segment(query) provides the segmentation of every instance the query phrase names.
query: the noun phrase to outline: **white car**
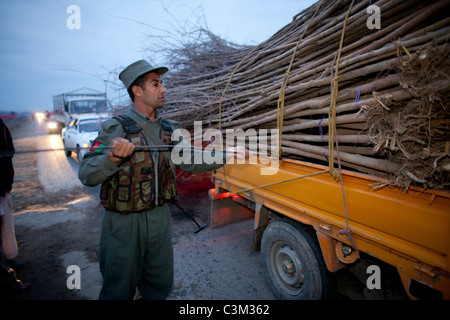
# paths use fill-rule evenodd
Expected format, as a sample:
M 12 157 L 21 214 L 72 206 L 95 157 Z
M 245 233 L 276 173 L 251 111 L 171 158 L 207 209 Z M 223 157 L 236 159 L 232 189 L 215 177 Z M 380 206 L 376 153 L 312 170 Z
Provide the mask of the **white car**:
M 106 116 L 94 114 L 86 114 L 84 115 L 80 115 L 70 121 L 69 125 L 62 130 L 62 138 L 66 154 L 69 158 L 72 154 L 72 152 L 76 152 L 79 161 L 81 162 L 85 154 L 91 146 L 92 142 L 97 136 L 103 122 L 109 118 Z

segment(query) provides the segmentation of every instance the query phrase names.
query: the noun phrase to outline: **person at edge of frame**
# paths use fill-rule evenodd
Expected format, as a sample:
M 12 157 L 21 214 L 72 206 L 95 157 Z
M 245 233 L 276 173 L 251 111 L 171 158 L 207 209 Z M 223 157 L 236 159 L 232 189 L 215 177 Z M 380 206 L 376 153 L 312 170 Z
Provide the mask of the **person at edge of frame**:
M 4 154 L 0 158 L 0 293 L 17 293 L 26 291 L 30 288 L 29 283 L 19 280 L 16 275 L 16 271 L 21 269 L 25 266 L 21 261 L 13 260 L 18 253 L 17 242 L 15 237 L 12 198 L 10 192 L 11 192 L 14 180 L 14 173 L 13 158 L 15 151 L 13 140 L 9 129 L 1 118 L 0 120 L 0 154 Z
M 175 143 L 170 140 L 171 132 L 180 127 L 178 123 L 163 119 L 158 109 L 163 108 L 166 91 L 162 83 L 161 76 L 169 70 L 165 67 L 154 67 L 145 60 L 139 60 L 126 67 L 119 75 L 133 102 L 132 107 L 124 114 L 105 121 L 96 139 L 80 164 L 79 178 L 82 183 L 88 186 L 102 185 L 99 199 L 105 208 L 100 238 L 99 261 L 103 282 L 99 297 L 103 300 L 122 299 L 134 299 L 137 288 L 143 299 L 165 299 L 171 292 L 173 281 L 173 250 L 171 236 L 170 211 L 167 203 L 176 202 L 177 197 L 174 170 L 168 150 L 159 149 L 142 152 L 134 152 L 136 145 L 158 145 Z M 193 173 L 199 173 L 218 169 L 230 159 L 230 155 L 222 151 L 223 161 L 218 164 L 207 164 L 193 159 L 202 156 L 201 152 L 191 149 L 191 164 L 183 163 L 177 165 L 181 170 Z M 248 149 L 242 154 L 248 159 Z

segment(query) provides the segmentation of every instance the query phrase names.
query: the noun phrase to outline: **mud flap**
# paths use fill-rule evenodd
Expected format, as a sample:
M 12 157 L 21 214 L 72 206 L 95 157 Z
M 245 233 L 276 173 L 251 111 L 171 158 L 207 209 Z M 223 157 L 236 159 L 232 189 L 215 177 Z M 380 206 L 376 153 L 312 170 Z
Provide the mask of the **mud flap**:
M 217 194 L 214 188 L 209 191 L 209 196 L 211 201 L 210 222 L 210 228 L 216 228 L 247 219 L 254 218 L 254 211 L 243 205 L 239 203 L 238 196 L 230 194 L 231 193 Z

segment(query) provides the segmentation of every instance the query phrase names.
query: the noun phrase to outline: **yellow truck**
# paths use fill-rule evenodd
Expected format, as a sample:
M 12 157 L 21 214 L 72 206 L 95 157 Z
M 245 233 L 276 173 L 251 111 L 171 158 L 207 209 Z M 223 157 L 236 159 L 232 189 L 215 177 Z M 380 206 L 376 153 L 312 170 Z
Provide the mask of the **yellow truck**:
M 335 273 L 344 268 L 357 275 L 364 287 L 364 299 L 389 299 L 403 296 L 412 299 L 450 299 L 450 193 L 410 187 L 407 191 L 394 187 L 377 188 L 372 187 L 379 179 L 369 175 L 343 170 L 341 181 L 336 181 L 328 172 L 328 167 L 296 160 L 282 159 L 277 173 L 273 175 L 259 175 L 265 164 L 253 164 L 227 165 L 211 174 L 215 188 L 210 190 L 211 206 L 211 228 L 217 227 L 246 218 L 254 219 L 252 251 L 261 251 L 262 262 L 269 283 L 276 296 L 282 299 L 325 299 L 333 297 L 335 290 Z M 395 280 L 400 283 L 401 293 L 394 290 Z
M 384 162 L 375 168 L 367 157 L 382 148 L 395 150 L 396 136 L 407 127 L 400 119 L 426 119 L 425 124 L 410 123 L 411 128 L 432 128 L 431 115 L 445 123 L 439 130 L 446 147 L 438 150 L 445 156 L 449 156 L 447 95 L 434 99 L 432 95 L 418 89 L 420 81 L 408 84 L 410 70 L 415 74 L 437 74 L 448 65 L 448 58 L 437 61 L 434 70 L 425 60 L 434 55 L 432 47 L 447 53 L 436 56 L 448 57 L 448 17 L 443 18 L 440 13 L 448 6 L 448 1 L 418 4 L 410 1 L 379 1 L 367 8 L 364 2 L 321 1 L 305 11 L 302 20 L 296 20 L 260 46 L 270 48 L 260 52 L 258 46 L 247 54 L 232 72 L 219 103 L 218 129 L 274 128 L 276 124 L 279 134 L 277 155 L 282 155 L 277 172 L 271 175 L 259 174 L 270 169 L 266 162 L 227 165 L 211 174 L 215 188 L 210 190 L 211 206 L 211 228 L 246 218 L 254 218 L 252 251 L 261 251 L 262 261 L 268 281 L 276 296 L 285 299 L 324 299 L 332 297 L 335 290 L 335 276 L 349 269 L 363 285 L 364 298 L 450 299 L 450 193 L 411 186 L 407 188 L 395 187 L 375 175 L 386 176 L 402 170 L 401 161 L 385 162 L 383 153 L 378 160 Z M 347 167 L 367 173 L 345 170 L 335 171 L 333 153 L 325 155 L 333 150 L 339 130 L 340 134 L 359 135 L 363 131 L 373 148 L 358 148 L 355 141 L 346 146 L 360 160 Z M 448 93 L 448 77 L 424 82 L 424 88 L 437 88 L 437 92 Z M 397 78 L 383 88 L 367 87 L 371 81 L 377 81 L 395 70 Z M 288 65 L 283 81 L 269 87 L 265 81 L 258 85 L 257 79 L 279 74 Z M 429 33 L 426 39 L 412 43 L 408 40 L 441 27 L 446 41 Z M 312 134 L 312 128 L 317 128 L 323 138 L 322 126 L 327 126 L 328 148 Z M 363 22 L 383 16 L 383 28 L 373 28 Z M 312 140 L 311 145 L 281 139 L 283 131 L 302 141 Z M 222 101 L 226 93 L 229 101 L 238 106 L 222 113 Z M 328 166 L 294 159 L 315 159 L 330 158 Z M 299 31 L 303 23 L 302 33 L 294 48 L 292 40 L 281 41 Z M 380 132 L 366 125 L 381 114 L 380 121 Z M 422 142 L 421 152 L 429 158 L 431 142 Z M 383 135 L 384 130 L 396 133 L 376 142 L 372 138 Z M 359 117 L 364 110 L 381 111 L 373 116 Z M 420 98 L 428 114 L 410 114 L 419 110 Z M 417 132 L 417 137 L 426 136 L 435 140 L 434 133 Z M 357 75 L 354 71 L 363 63 L 369 67 Z M 402 152 L 409 160 L 418 151 Z M 377 96 L 378 92 L 384 92 L 386 104 Z M 395 50 L 381 56 L 377 50 Z M 365 102 L 361 102 L 360 92 L 365 92 Z M 383 15 L 370 13 L 374 8 Z M 281 57 L 277 65 L 275 51 Z M 434 100 L 439 108 L 431 109 Z M 327 18 L 333 13 L 337 15 L 332 19 Z M 404 136 L 404 140 L 418 138 Z M 413 14 L 407 17 L 405 9 Z M 414 176 L 416 182 L 423 180 Z M 333 33 L 333 37 L 323 38 Z

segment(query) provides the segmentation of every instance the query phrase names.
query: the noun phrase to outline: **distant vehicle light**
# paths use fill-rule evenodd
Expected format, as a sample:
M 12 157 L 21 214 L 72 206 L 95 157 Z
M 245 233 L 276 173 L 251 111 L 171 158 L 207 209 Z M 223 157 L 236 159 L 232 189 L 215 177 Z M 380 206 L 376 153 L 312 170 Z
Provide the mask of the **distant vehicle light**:
M 42 112 L 36 112 L 35 115 L 36 118 L 39 119 L 43 119 L 45 116 L 46 115 Z
M 58 126 L 57 122 L 53 121 L 49 121 L 51 122 L 48 122 L 48 128 L 51 129 L 56 129 Z

